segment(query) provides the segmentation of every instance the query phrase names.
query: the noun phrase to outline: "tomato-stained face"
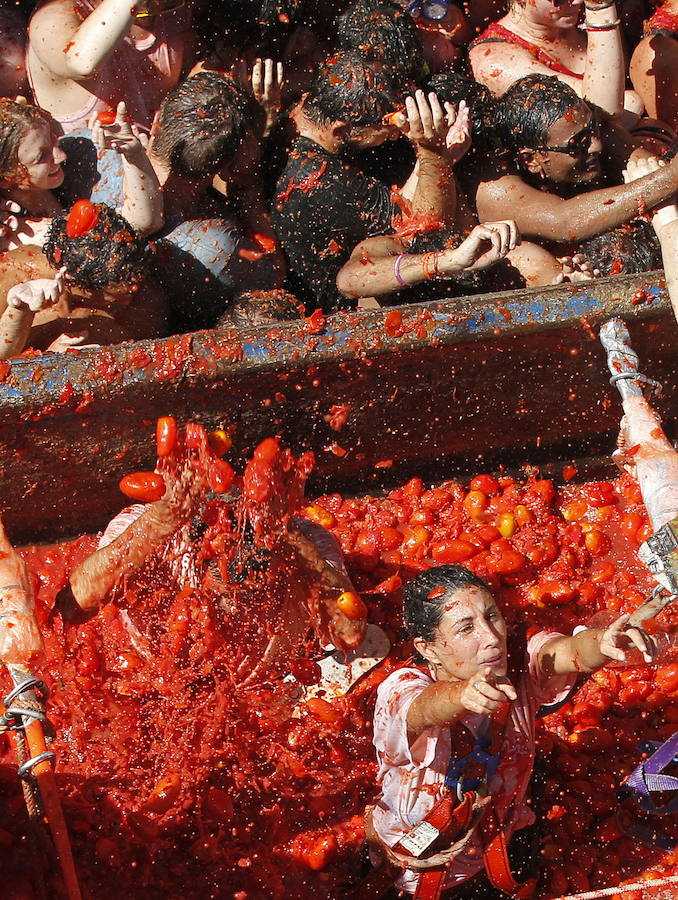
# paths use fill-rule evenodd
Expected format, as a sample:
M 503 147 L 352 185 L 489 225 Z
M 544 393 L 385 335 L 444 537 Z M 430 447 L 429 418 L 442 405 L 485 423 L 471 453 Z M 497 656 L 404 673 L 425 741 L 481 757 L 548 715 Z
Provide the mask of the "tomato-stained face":
M 448 595 L 444 598 L 445 610 L 434 640 L 427 642 L 420 638 L 415 639 L 415 648 L 434 666 L 438 680 L 468 680 L 483 670 L 490 669 L 495 676 L 505 676 L 507 671 L 506 626 L 504 619 L 492 595 L 484 589 L 469 585 Z
M 60 186 L 64 178 L 62 163 L 66 160 L 66 155 L 59 145 L 56 136 L 51 129 L 48 122 L 35 124 L 26 131 L 18 146 L 17 159 L 23 178 L 20 186 L 38 190 L 49 190 Z

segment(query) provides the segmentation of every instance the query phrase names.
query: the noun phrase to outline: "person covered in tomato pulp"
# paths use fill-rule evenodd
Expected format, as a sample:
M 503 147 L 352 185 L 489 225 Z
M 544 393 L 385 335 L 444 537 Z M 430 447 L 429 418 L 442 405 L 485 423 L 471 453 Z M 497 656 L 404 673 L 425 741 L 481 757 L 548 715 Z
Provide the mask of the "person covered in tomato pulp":
M 535 756 L 535 721 L 540 707 L 563 700 L 575 685 L 577 674 L 593 672 L 612 660 L 625 660 L 625 650 L 635 645 L 649 662 L 654 654 L 654 643 L 642 629 L 629 626 L 626 614 L 604 629 L 582 629 L 572 637 L 548 631 L 534 632 L 524 644 L 507 650 L 508 627 L 488 585 L 474 573 L 458 565 L 442 565 L 417 575 L 405 588 L 404 619 L 417 653 L 413 661 L 392 673 L 378 688 L 374 720 L 374 736 L 382 794 L 367 818 L 367 831 L 375 862 L 384 857 L 399 870 L 395 887 L 415 895 L 426 880 L 438 890 L 452 888 L 467 900 L 488 900 L 506 896 L 493 886 L 511 879 L 524 884 L 524 874 L 495 863 L 505 845 L 511 867 L 528 863 L 524 830 L 536 820 L 527 800 Z M 447 810 L 457 817 L 463 800 L 467 800 L 467 812 L 456 829 Z

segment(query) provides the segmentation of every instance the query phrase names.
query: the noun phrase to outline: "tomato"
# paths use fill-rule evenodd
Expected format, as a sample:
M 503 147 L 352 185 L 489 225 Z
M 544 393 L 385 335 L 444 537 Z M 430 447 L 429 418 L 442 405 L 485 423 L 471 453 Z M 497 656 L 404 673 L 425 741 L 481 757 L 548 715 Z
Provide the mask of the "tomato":
M 463 503 L 464 510 L 469 517 L 475 518 L 481 515 L 488 505 L 488 497 L 484 492 L 473 490 L 465 496 Z
M 510 513 L 504 513 L 499 518 L 498 525 L 497 527 L 503 538 L 508 538 L 512 537 L 516 529 L 516 520 L 514 515 Z
M 227 461 L 219 459 L 213 459 L 210 464 L 208 474 L 208 482 L 209 486 L 215 493 L 222 494 L 227 492 L 232 485 L 235 478 L 235 473 L 232 467 Z
M 99 215 L 97 207 L 88 200 L 78 200 L 73 204 L 67 218 L 66 225 L 66 233 L 69 238 L 73 239 L 81 237 L 88 233 L 99 221 Z
M 640 527 L 636 535 L 636 539 L 640 545 L 641 544 L 648 540 L 654 533 L 654 529 L 649 521 Z
M 111 110 L 103 110 L 98 113 L 97 117 L 97 121 L 103 125 L 111 125 L 115 123 L 116 119 L 116 113 Z
M 609 551 L 611 544 L 610 539 L 604 533 L 597 529 L 592 529 L 585 534 L 584 542 L 587 549 L 592 556 L 599 556 L 603 555 Z
M 673 663 L 664 666 L 660 666 L 655 675 L 654 681 L 657 688 L 664 693 L 668 694 L 678 690 L 678 663 Z
M 314 697 L 306 701 L 306 705 L 307 709 L 313 716 L 326 723 L 334 723 L 338 721 L 342 718 L 341 712 L 330 703 L 322 698 Z
M 498 528 L 492 525 L 482 525 L 473 529 L 472 534 L 475 541 L 480 541 L 483 546 L 489 546 L 492 542 L 497 540 L 502 537 L 501 533 Z
M 582 491 L 583 496 L 591 507 L 601 507 L 616 503 L 617 498 L 612 483 L 603 481 L 605 482 L 593 482 L 583 486 Z
M 437 562 L 443 564 L 451 564 L 463 562 L 468 559 L 476 553 L 478 549 L 475 545 L 465 540 L 457 539 L 439 542 L 433 545 L 431 549 L 431 556 Z
M 582 519 L 586 513 L 587 509 L 587 504 L 581 500 L 573 500 L 562 507 L 561 512 L 564 519 L 569 522 L 576 521 Z
M 275 251 L 277 246 L 275 239 L 271 236 L 266 235 L 259 233 L 254 233 L 252 236 L 254 243 L 265 253 L 271 253 Z
M 550 505 L 554 500 L 556 495 L 556 491 L 552 481 L 549 479 L 541 479 L 534 482 L 530 487 L 531 491 L 535 493 L 542 501 L 546 505 Z
M 599 598 L 602 594 L 602 590 L 598 584 L 592 581 L 584 580 L 579 586 L 579 594 L 580 602 L 585 605 L 589 605 Z
M 569 481 L 573 479 L 577 474 L 578 470 L 574 466 L 570 465 L 565 465 L 562 469 L 562 476 L 565 481 Z
M 177 424 L 175 418 L 168 415 L 158 418 L 156 425 L 156 445 L 158 457 L 167 457 L 175 447 L 177 439 Z
M 311 315 L 304 319 L 304 323 L 303 328 L 304 332 L 311 334 L 319 334 L 325 329 L 325 317 L 322 309 L 318 308 Z
M 309 868 L 315 871 L 322 871 L 332 860 L 336 856 L 338 849 L 338 843 L 336 837 L 332 831 L 320 836 L 313 840 L 305 854 L 305 861 Z
M 200 449 L 203 445 L 205 434 L 204 428 L 199 424 L 192 422 L 188 422 L 185 427 L 185 437 L 186 447 L 190 449 Z
M 263 462 L 272 463 L 276 458 L 280 452 L 280 448 L 278 440 L 274 438 L 265 438 L 254 450 L 253 458 Z
M 641 526 L 644 522 L 644 517 L 637 513 L 629 513 L 624 516 L 619 525 L 619 529 L 628 541 L 637 542 L 637 534 Z
M 522 526 L 533 521 L 533 516 L 526 506 L 519 504 L 514 507 L 513 513 L 517 523 Z
M 613 578 L 616 573 L 616 568 L 611 562 L 602 564 L 592 571 L 590 578 L 591 581 L 597 584 L 609 582 Z
M 331 528 L 337 523 L 334 515 L 323 507 L 319 505 L 312 505 L 305 508 L 304 513 L 307 518 L 315 522 L 325 528 Z
M 337 605 L 340 611 L 348 618 L 352 620 L 366 620 L 368 611 L 364 602 L 358 594 L 352 591 L 346 591 L 341 593 L 337 600 Z
M 298 683 L 306 685 L 318 684 L 321 676 L 321 670 L 317 662 L 303 657 L 290 660 L 289 665 L 290 672 Z
M 490 548 L 491 555 L 488 561 L 488 566 L 491 571 L 497 574 L 512 574 L 522 569 L 527 561 L 525 556 L 514 548 L 508 540 L 500 539 L 493 542 Z
M 497 480 L 493 476 L 487 475 L 479 475 L 472 479 L 469 486 L 470 491 L 475 491 L 483 493 L 488 496 L 495 496 L 499 491 L 499 486 Z
M 542 582 L 539 589 L 539 595 L 542 602 L 554 605 L 561 605 L 570 602 L 575 595 L 575 590 L 572 586 L 561 581 L 553 580 Z
M 132 499 L 144 502 L 153 502 L 162 498 L 166 490 L 165 482 L 162 476 L 154 472 L 136 472 L 125 476 L 119 481 L 119 488 L 124 494 Z
M 163 777 L 159 780 L 151 793 L 144 803 L 142 808 L 160 815 L 164 814 L 174 803 L 178 797 L 181 790 L 181 781 L 180 776 L 174 773 Z
M 417 525 L 423 525 L 425 526 L 433 524 L 435 518 L 433 513 L 430 509 L 422 508 L 421 509 L 415 510 L 410 518 L 409 524 L 412 526 Z
M 396 528 L 386 525 L 376 530 L 377 542 L 378 547 L 382 550 L 394 550 L 402 544 L 403 540 L 403 534 Z
M 229 434 L 222 429 L 219 429 L 208 433 L 208 444 L 215 455 L 221 458 L 228 452 L 232 445 L 232 440 Z
M 404 551 L 408 551 L 417 550 L 423 548 L 430 538 L 430 531 L 426 528 L 422 526 L 418 526 L 406 530 L 405 539 L 402 546 Z

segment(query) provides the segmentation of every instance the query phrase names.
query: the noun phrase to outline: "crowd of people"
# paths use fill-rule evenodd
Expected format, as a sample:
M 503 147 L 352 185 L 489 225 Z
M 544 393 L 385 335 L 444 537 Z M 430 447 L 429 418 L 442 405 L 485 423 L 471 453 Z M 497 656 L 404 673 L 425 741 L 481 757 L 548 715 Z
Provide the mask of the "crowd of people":
M 675 149 L 678 102 L 676 3 L 647 0 L 510 0 L 485 0 L 464 5 L 438 0 L 357 0 L 332 4 L 319 0 L 230 0 L 226 3 L 164 0 L 53 0 L 41 3 L 3 1 L 0 10 L 1 359 L 29 351 L 58 351 L 230 324 L 267 322 L 364 306 L 377 306 L 646 271 L 675 256 L 675 239 L 666 212 L 650 226 L 647 215 L 673 199 L 678 183 Z
M 231 324 L 245 326 L 323 313 L 647 271 L 662 264 L 678 318 L 678 68 L 678 2 L 639 0 L 512 0 L 480 0 L 463 6 L 442 0 L 223 0 L 138 0 L 48 0 L 37 5 L 0 1 L 0 360 L 29 351 L 57 352 Z M 504 845 L 531 820 L 525 801 L 534 758 L 534 719 L 538 707 L 566 697 L 578 673 L 594 671 L 634 647 L 652 660 L 652 640 L 623 615 L 608 626 L 570 636 L 541 633 L 531 637 L 522 669 L 510 671 L 504 622 L 486 582 L 459 566 L 433 567 L 407 584 L 404 617 L 418 657 L 384 681 L 377 699 L 375 734 L 383 793 L 366 823 L 375 854 L 398 871 L 398 888 L 422 897 L 463 884 L 487 867 L 491 883 L 515 895 Z M 314 583 L 317 635 L 341 651 L 354 651 L 365 638 L 365 621 L 336 611 L 333 594 L 353 590 L 339 551 L 326 533 L 282 509 L 265 515 L 255 491 L 249 526 L 287 567 L 286 603 L 277 628 L 244 666 L 248 673 L 283 672 L 290 649 L 307 630 L 308 585 Z M 175 537 L 189 544 L 192 519 L 207 486 L 189 469 L 166 474 L 167 494 L 121 514 L 104 534 L 98 548 L 71 575 L 56 603 L 65 623 L 86 622 Z M 450 776 L 451 737 L 463 725 L 492 766 L 488 748 L 501 742 L 500 787 L 489 769 L 493 816 L 502 824 L 493 834 L 476 829 L 490 802 Z M 1 529 L 8 591 L 27 597 L 26 575 Z M 454 822 L 432 802 L 444 785 L 453 786 L 464 810 Z M 289 482 L 292 463 L 275 446 L 269 475 Z M 131 615 L 127 624 L 139 653 L 149 652 L 143 629 Z M 500 834 L 503 872 L 493 873 L 486 852 Z M 161 575 L 180 584 L 196 561 L 188 554 L 187 570 Z M 30 602 L 13 601 L 12 615 L 30 618 Z M 438 832 L 427 842 L 419 833 L 422 821 Z M 39 634 L 30 632 L 27 646 L 39 651 Z M 484 880 L 477 897 L 496 896 Z M 495 713 L 511 709 L 498 725 Z

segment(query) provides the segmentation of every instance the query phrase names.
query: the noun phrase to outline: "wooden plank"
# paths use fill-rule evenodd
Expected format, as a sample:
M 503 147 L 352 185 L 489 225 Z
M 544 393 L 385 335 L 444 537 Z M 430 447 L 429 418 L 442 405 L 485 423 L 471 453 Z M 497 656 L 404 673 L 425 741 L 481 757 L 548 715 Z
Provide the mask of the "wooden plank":
M 0 469 L 3 481 L 1 508 L 14 542 L 54 539 L 98 529 L 125 503 L 116 483 L 127 472 L 153 466 L 155 417 L 173 413 L 181 423 L 193 418 L 210 427 L 232 427 L 236 468 L 261 438 L 275 433 L 296 451 L 312 449 L 318 458 L 312 489 L 376 489 L 417 473 L 432 480 L 483 468 L 580 458 L 610 451 L 621 408 L 610 390 L 604 355 L 596 337 L 596 325 L 616 314 L 626 319 L 646 372 L 665 383 L 664 416 L 676 416 L 676 325 L 662 286 L 662 272 L 591 282 L 401 307 L 403 328 L 395 335 L 392 310 L 363 311 L 332 316 L 322 334 L 306 334 L 301 322 L 243 332 L 223 330 L 18 361 L 0 385 Z M 333 405 L 348 405 L 347 423 L 337 432 L 328 423 Z M 331 448 L 336 444 L 347 452 L 339 457 Z

